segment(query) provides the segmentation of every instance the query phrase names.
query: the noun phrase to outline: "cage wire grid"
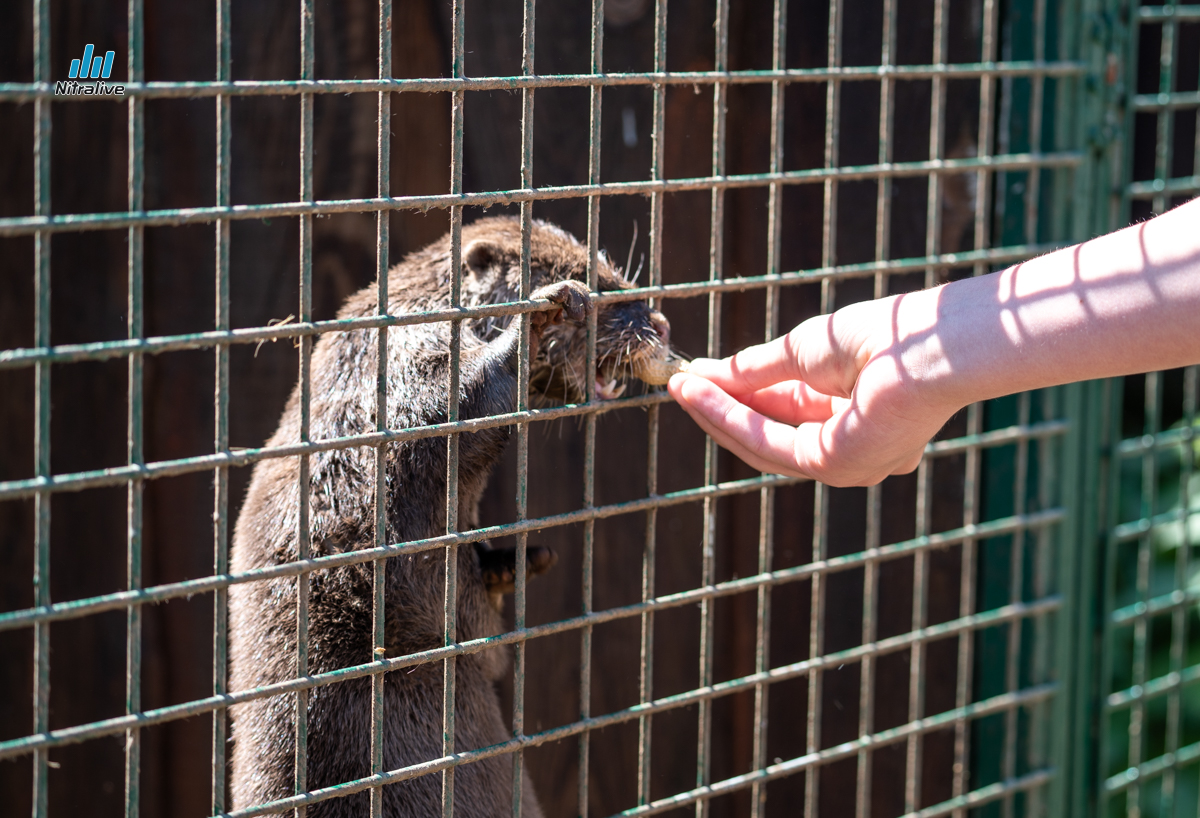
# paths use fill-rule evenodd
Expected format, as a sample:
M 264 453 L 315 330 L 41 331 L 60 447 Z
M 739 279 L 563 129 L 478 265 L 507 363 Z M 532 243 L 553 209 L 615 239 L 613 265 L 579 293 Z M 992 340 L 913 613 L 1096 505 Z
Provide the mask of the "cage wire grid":
M 892 544 L 881 541 L 881 488 L 868 489 L 866 539 L 860 552 L 829 557 L 829 489 L 816 484 L 812 562 L 789 568 L 773 568 L 775 491 L 798 481 L 773 475 L 719 482 L 717 445 L 707 442 L 703 485 L 660 494 L 657 473 L 660 392 L 600 403 L 591 385 L 585 404 L 535 410 L 527 404 L 530 312 L 550 307 L 530 297 L 530 235 L 534 202 L 571 197 L 587 198 L 588 285 L 597 291 L 601 197 L 640 194 L 650 198 L 649 280 L 645 288 L 593 295 L 597 302 L 706 296 L 708 355 L 721 355 L 722 292 L 765 290 L 767 339 L 778 333 L 780 288 L 819 282 L 822 313 L 833 310 L 839 282 L 869 278 L 876 296 L 888 295 L 890 276 L 921 271 L 928 286 L 952 268 L 981 273 L 1058 246 L 1039 229 L 1043 176 L 1071 171 L 1085 162 L 1082 150 L 1044 151 L 1045 82 L 1084 75 L 1083 61 L 1046 59 L 1047 0 L 1034 1 L 1032 58 L 1003 56 L 999 0 L 983 0 L 981 55 L 976 64 L 947 63 L 947 0 L 935 0 L 931 65 L 896 64 L 897 0 L 883 0 L 884 34 L 879 66 L 843 66 L 843 0 L 829 4 L 827 67 L 787 69 L 787 3 L 775 0 L 771 70 L 730 71 L 728 56 L 729 1 L 716 1 L 713 71 L 667 71 L 667 3 L 656 0 L 653 72 L 605 74 L 603 0 L 592 1 L 590 74 L 547 76 L 534 72 L 534 0 L 525 0 L 520 76 L 467 78 L 464 63 L 465 0 L 453 0 L 450 78 L 392 79 L 391 0 L 379 0 L 377 80 L 315 80 L 313 0 L 301 0 L 300 81 L 232 82 L 230 0 L 217 0 L 214 82 L 145 82 L 142 0 L 128 4 L 128 210 L 115 213 L 53 214 L 49 196 L 51 83 L 48 0 L 33 0 L 34 83 L 0 83 L 0 101 L 34 103 L 34 213 L 0 220 L 0 236 L 33 236 L 35 251 L 35 346 L 0 351 L 0 367 L 35 370 L 35 477 L 0 482 L 0 499 L 34 498 L 35 510 L 34 606 L 0 614 L 0 630 L 33 629 L 34 718 L 30 734 L 0 743 L 0 759 L 33 756 L 33 815 L 47 816 L 49 750 L 104 736 L 125 736 L 125 814 L 138 815 L 140 733 L 145 727 L 203 714 L 212 714 L 212 814 L 244 817 L 294 811 L 351 793 L 370 791 L 371 816 L 382 815 L 382 787 L 418 776 L 441 775 L 443 816 L 453 815 L 455 769 L 500 754 L 512 758 L 513 815 L 520 815 L 524 749 L 573 737 L 579 744 L 579 815 L 589 813 L 589 734 L 603 727 L 636 722 L 638 729 L 637 804 L 622 815 L 648 815 L 688 806 L 702 817 L 713 798 L 749 789 L 754 816 L 765 814 L 769 781 L 803 773 L 805 818 L 818 815 L 820 770 L 834 761 L 856 759 L 856 816 L 870 816 L 873 753 L 884 746 L 905 746 L 905 814 L 959 816 L 996 802 L 1005 815 L 1040 811 L 1057 771 L 1042 750 L 1046 709 L 1063 688 L 1052 677 L 1049 632 L 1065 601 L 1053 578 L 1055 533 L 1067 515 L 1052 486 L 1060 444 L 1070 430 L 1059 390 L 1017 397 L 1013 421 L 990 429 L 981 404 L 967 409 L 965 435 L 931 442 L 917 472 L 916 536 Z M 297 457 L 304 487 L 313 453 L 362 446 L 376 450 L 375 545 L 349 554 L 312 555 L 306 491 L 300 491 L 299 560 L 234 574 L 228 569 L 229 470 L 270 458 Z M 125 229 L 128 236 L 128 329 L 125 341 L 63 345 L 50 344 L 50 238 L 58 232 Z M 125 358 L 128 368 L 127 466 L 55 475 L 50 468 L 50 375 L 55 363 Z M 50 499 L 54 494 L 104 486 L 125 486 L 127 507 L 127 591 L 68 601 L 52 601 L 49 590 Z M 52 730 L 49 726 L 49 632 L 53 623 L 122 609 L 127 614 L 126 715 Z M 212 224 L 217 251 L 213 331 L 146 338 L 143 317 L 143 231 L 151 225 Z M 215 206 L 170 210 L 144 210 L 145 99 L 210 97 L 216 110 Z M 146 711 L 140 701 L 142 606 L 195 594 L 212 594 L 214 619 L 212 696 Z M 213 452 L 147 463 L 143 446 L 143 356 L 185 349 L 212 349 L 215 359 Z M 144 481 L 189 473 L 213 474 L 213 574 L 199 579 L 143 587 L 141 562 Z M 287 215 L 300 223 L 299 313 L 295 323 L 233 330 L 230 321 L 230 222 Z M 235 206 L 230 196 L 231 101 L 250 94 L 300 97 L 300 188 L 293 202 Z M 293 445 L 234 450 L 229 446 L 229 346 L 292 338 L 299 345 L 300 437 Z M 253 690 L 227 689 L 228 587 L 278 577 L 297 578 L 296 678 Z M 296 739 L 295 796 L 227 812 L 226 796 L 226 717 L 229 706 L 274 695 L 294 698 Z M 353 329 L 379 330 L 375 432 L 316 441 L 309 437 L 310 371 L 313 337 Z M 367 319 L 312 320 L 312 219 L 343 212 L 375 213 L 378 314 Z M 369 199 L 315 200 L 313 184 L 313 96 L 337 92 L 377 95 L 377 196 Z M 372 563 L 374 654 L 355 667 L 312 674 L 307 662 L 307 582 L 313 571 Z M 362 676 L 372 678 L 371 775 L 314 792 L 306 782 L 307 692 Z M 450 309 L 395 315 L 386 310 L 390 210 L 448 208 L 453 276 Z M 448 422 L 420 428 L 390 428 L 386 417 L 387 328 L 442 321 L 452 326 Z M 393 196 L 389 177 L 391 93 L 451 94 L 450 191 L 440 196 Z M 446 533 L 415 542 L 388 543 L 385 534 L 384 452 L 387 446 L 432 436 L 447 441 Z M 383 656 L 383 570 L 393 556 L 442 551 L 445 557 L 444 645 L 395 659 Z M 485 418 L 458 417 L 460 322 L 488 316 L 514 316 L 522 323 L 518 402 L 513 412 Z M 522 274 L 519 302 L 476 307 L 460 304 L 463 207 L 513 203 L 520 203 Z M 385 770 L 382 750 L 384 673 L 437 662 L 443 667 L 443 755 L 403 769 Z M 520 189 L 480 193 L 463 192 L 463 109 L 466 92 L 519 89 L 522 101 Z M 495 638 L 456 641 L 456 548 L 506 534 L 517 538 L 514 629 Z M 517 520 L 510 524 L 460 531 L 457 496 L 458 436 L 501 426 L 516 426 Z M 513 645 L 512 739 L 489 748 L 455 749 L 455 658 L 502 645 Z M 533 107 L 537 88 L 587 87 L 590 93 L 588 184 L 533 187 Z M 572 619 L 527 626 L 525 551 L 528 531 L 576 523 L 583 523 L 582 611 Z M 547 517 L 527 518 L 529 424 L 582 415 L 585 433 L 584 488 L 580 509 Z M 581 633 L 579 720 L 531 734 L 524 723 L 525 643 L 568 630 Z M 601 92 L 622 85 L 646 86 L 653 90 L 652 155 L 648 180 L 620 183 L 600 182 Z M 645 409 L 649 435 L 645 498 L 597 506 L 595 472 L 597 415 L 631 408 Z M 592 562 L 595 521 L 634 513 L 646 516 L 640 603 L 595 610 Z M 713 86 L 711 176 L 667 179 L 664 160 L 666 88 L 677 85 Z M 662 278 L 663 203 L 668 193 L 711 191 L 708 280 L 667 286 Z M 592 629 L 623 618 L 640 622 L 639 704 L 610 713 L 592 714 Z M 681 503 L 703 506 L 702 581 L 697 588 L 665 595 L 655 592 L 656 513 Z M 652 674 L 655 613 L 687 605 L 701 610 L 699 684 L 688 692 L 656 697 Z M 769 172 L 732 175 L 726 172 L 727 97 L 730 84 L 769 84 L 771 101 Z M 763 275 L 725 277 L 723 267 L 725 192 L 750 187 L 768 190 L 768 263 Z M 687 706 L 698 709 L 695 788 L 652 800 L 651 728 L 654 715 Z M 757 575 L 718 582 L 713 564 L 718 499 L 757 493 L 761 510 Z M 784 170 L 784 89 L 793 82 L 825 85 L 824 165 L 810 170 Z M 787 272 L 781 265 L 783 187 L 820 184 L 825 199 L 821 267 Z M 720 683 L 712 677 L 715 601 L 742 593 L 756 596 L 755 672 Z M 711 780 L 712 703 L 740 691 L 754 693 L 753 769 L 743 774 Z M 843 166 L 838 152 L 842 84 L 880 83 L 879 157 L 874 165 Z M 838 264 L 838 184 L 849 179 L 877 181 L 874 262 Z M 770 665 L 771 590 L 810 582 L 811 627 L 808 658 L 781 666 Z M 822 674 L 845 663 L 862 664 L 858 738 L 826 747 L 821 724 Z M 807 679 L 806 752 L 784 761 L 767 759 L 771 685 Z M 895 83 L 918 78 L 932 83 L 928 160 L 894 160 Z M 862 639 L 857 647 L 827 652 L 822 642 L 829 576 L 863 569 Z M 908 177 L 928 180 L 925 256 L 893 260 L 890 232 L 893 181 Z M 941 192 L 946 173 L 976 178 L 972 250 L 950 253 L 940 246 Z M 978 155 L 946 157 L 946 88 L 951 79 L 979 82 Z M 880 563 L 913 559 L 912 622 L 903 635 L 878 637 Z M 877 661 L 896 652 L 910 657 L 907 722 L 879 730 L 873 720 Z M 962 549 L 958 618 L 930 625 L 927 618 L 930 551 L 952 546 Z M 952 454 L 966 457 L 962 526 L 933 532 L 930 511 L 934 462 Z M 948 728 L 954 735 L 953 798 L 931 806 L 921 793 L 924 736 Z M 926 647 L 935 639 L 956 639 L 958 671 L 953 709 L 925 712 Z M 1009 583 L 1001 604 L 983 608 L 975 586 L 981 542 L 1011 537 Z M 991 519 L 983 511 L 981 472 L 985 458 L 998 449 L 1012 453 L 1011 512 Z M 980 699 L 973 690 L 977 642 L 988 629 L 1004 638 L 1003 690 Z M 1135 621 L 1143 654 L 1147 617 L 1164 609 L 1182 623 L 1195 591 L 1178 591 L 1109 613 L 1113 626 Z M 982 785 L 972 775 L 972 741 L 981 719 L 1002 720 L 998 779 Z M 1155 451 L 1192 438 L 1151 425 L 1148 439 L 1120 443 L 1121 457 L 1143 457 L 1153 484 Z M 1156 683 L 1178 710 L 1181 685 L 1200 677 L 1184 663 L 1180 635 L 1172 647 L 1172 672 Z M 1008 139 L 1014 82 L 1029 89 L 1023 150 Z M 995 242 L 993 204 L 1021 209 L 1018 231 Z M 1110 697 L 1108 706 L 1140 708 L 1155 682 Z M 1196 745 L 1172 746 L 1163 776 L 1197 755 Z M 1185 184 L 1159 178 L 1152 191 L 1133 183 L 1128 196 L 1163 195 Z M 588 370 L 596 372 L 595 314 L 588 319 Z M 1151 769 L 1130 743 L 1130 766 L 1146 777 Z M 1187 99 L 1137 100 L 1164 112 Z M 1029 183 L 1014 201 L 1007 184 L 1018 176 Z M 1148 555 L 1147 532 L 1130 532 Z M 1142 9 L 1142 20 L 1177 8 Z
M 1144 378 L 1117 379 L 1103 388 L 1107 411 L 1101 426 L 1108 448 L 1102 595 L 1100 769 L 1096 779 L 1101 814 L 1130 816 L 1198 814 L 1200 806 L 1200 744 L 1195 714 L 1200 667 L 1195 548 L 1200 544 L 1200 505 L 1195 476 L 1200 460 L 1197 442 L 1200 366 L 1177 371 L 1148 373 Z M 1200 93 L 1182 89 L 1188 69 L 1181 46 L 1184 25 L 1200 25 L 1200 5 L 1135 4 L 1126 25 L 1130 58 L 1123 78 L 1132 101 L 1126 112 L 1125 175 L 1111 202 L 1118 224 L 1163 211 L 1200 191 L 1200 131 L 1193 130 L 1193 141 L 1176 140 L 1184 117 L 1200 125 Z M 1137 144 L 1134 128 L 1138 116 L 1152 119 L 1149 144 Z M 1135 179 L 1134 157 L 1151 158 L 1149 178 Z M 1156 44 L 1157 54 L 1139 51 Z

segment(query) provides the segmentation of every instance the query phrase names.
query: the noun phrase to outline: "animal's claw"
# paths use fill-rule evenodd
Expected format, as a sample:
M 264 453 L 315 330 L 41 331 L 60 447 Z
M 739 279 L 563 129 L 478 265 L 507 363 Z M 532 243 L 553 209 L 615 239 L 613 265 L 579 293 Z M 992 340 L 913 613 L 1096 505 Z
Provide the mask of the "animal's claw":
M 561 309 L 548 315 L 549 320 L 554 323 L 562 322 L 563 316 L 573 321 L 583 321 L 592 310 L 593 306 L 590 292 L 584 283 L 573 279 L 567 279 L 538 288 L 531 296 L 535 300 L 547 300 L 552 303 L 560 305 Z

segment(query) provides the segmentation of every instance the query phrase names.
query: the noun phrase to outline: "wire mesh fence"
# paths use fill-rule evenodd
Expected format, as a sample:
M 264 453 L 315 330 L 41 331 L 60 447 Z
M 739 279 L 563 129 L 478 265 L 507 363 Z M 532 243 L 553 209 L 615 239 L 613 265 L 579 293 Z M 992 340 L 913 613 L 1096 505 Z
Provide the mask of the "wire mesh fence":
M 1198 391 L 1196 367 L 1125 378 L 1106 387 L 1104 432 L 1108 445 L 1105 561 L 1102 588 L 1103 631 L 1098 799 L 1105 815 L 1189 815 L 1200 809 L 1200 750 L 1196 691 L 1197 651 L 1194 551 L 1198 538 L 1194 478 L 1198 461 L 1195 437 Z M 1200 8 L 1183 5 L 1138 4 L 1130 11 L 1127 35 L 1130 57 L 1124 81 L 1129 96 L 1125 145 L 1127 170 L 1113 203 L 1118 223 L 1147 218 L 1193 196 L 1197 188 L 1198 132 L 1197 68 L 1200 64 Z
M 525 1 L 508 12 L 521 23 L 511 72 L 468 76 L 469 26 L 488 27 L 499 12 L 456 0 L 441 14 L 447 69 L 405 77 L 398 8 L 382 0 L 357 22 L 373 44 L 370 76 L 324 78 L 317 72 L 325 19 L 339 20 L 337 9 L 301 0 L 288 50 L 299 58 L 288 78 L 234 78 L 236 28 L 229 0 L 212 9 L 213 79 L 147 79 L 147 9 L 129 0 L 123 97 L 92 104 L 119 107 L 125 123 L 123 205 L 62 211 L 51 204 L 54 119 L 81 101 L 54 93 L 70 62 L 52 46 L 49 0 L 35 0 L 18 30 L 32 43 L 30 77 L 0 83 L 0 106 L 29 111 L 32 203 L 0 216 L 0 238 L 30 250 L 31 297 L 13 296 L 32 332 L 0 350 L 0 368 L 32 414 L 23 452 L 0 480 L 0 501 L 31 514 L 31 526 L 12 525 L 13 565 L 29 564 L 0 619 L 29 668 L 30 720 L 0 736 L 0 759 L 15 759 L 35 817 L 59 812 L 72 802 L 56 766 L 67 749 L 117 737 L 125 781 L 115 794 L 127 816 L 157 810 L 142 799 L 153 731 L 205 719 L 206 815 L 314 814 L 360 792 L 373 816 L 412 779 L 438 778 L 443 815 L 478 810 L 455 799 L 455 772 L 498 756 L 511 762 L 511 814 L 553 814 L 952 815 L 1065 814 L 1080 746 L 1066 743 L 1078 685 L 1069 674 L 1079 619 L 1076 543 L 1084 508 L 1075 457 L 1087 448 L 1079 389 L 1055 389 L 967 407 L 929 446 L 917 472 L 868 489 L 840 489 L 747 471 L 714 445 L 678 432 L 681 417 L 658 389 L 605 401 L 596 394 L 597 315 L 587 319 L 587 400 L 548 409 L 529 402 L 531 315 L 549 305 L 531 298 L 533 217 L 572 215 L 588 254 L 587 284 L 598 307 L 642 299 L 670 314 L 685 353 L 721 356 L 750 337 L 771 338 L 808 314 L 1002 267 L 1077 237 L 1068 217 L 1076 170 L 1095 162 L 1081 140 L 1080 88 L 1096 80 L 1071 3 L 1018 1 L 730 4 L 672 14 L 702 19 L 704 58 L 682 67 L 669 61 L 668 3 L 583 3 L 568 15 L 585 22 L 586 66 L 539 75 L 534 61 L 563 65 L 543 34 L 568 13 Z M 1119 461 L 1139 464 L 1143 507 L 1110 529 L 1104 679 L 1129 656 L 1133 676 L 1106 692 L 1112 719 L 1128 714 L 1127 746 L 1106 726 L 1103 754 L 1124 746 L 1131 772 L 1110 770 L 1101 796 L 1132 791 L 1160 770 L 1164 800 L 1179 769 L 1198 757 L 1176 724 L 1189 707 L 1189 492 L 1197 375 L 1184 375 L 1182 413 L 1163 413 L 1163 377 L 1147 376 L 1144 437 L 1116 442 Z M 124 338 L 78 339 L 51 331 L 52 247 L 94 230 L 120 236 Z M 127 397 L 122 462 L 63 469 L 52 455 L 52 372 L 107 364 Z M 229 590 L 275 581 L 294 587 L 296 650 L 287 679 L 243 690 L 229 686 Z M 323 438 L 311 432 L 313 348 L 322 336 L 366 330 L 377 343 L 373 429 Z M 205 326 L 156 333 L 147 326 L 147 240 L 167 230 L 203 230 L 212 253 L 213 305 Z M 247 467 L 284 458 L 297 462 L 296 557 L 233 571 L 229 543 Z M 57 595 L 49 570 L 84 544 L 51 536 L 52 507 L 80 491 L 123 506 L 120 590 Z M 229 802 L 229 709 L 264 700 L 288 709 L 295 751 L 289 794 L 260 804 Z M 200 203 L 148 202 L 148 116 L 178 101 L 207 107 L 215 191 Z M 334 554 L 312 540 L 309 486 L 314 457 L 359 448 L 374 457 L 372 541 Z M 420 427 L 388 425 L 389 332 L 437 324 L 450 326 L 445 420 Z M 370 565 L 372 648 L 350 667 L 315 667 L 309 661 L 310 583 L 336 569 Z M 310 701 L 321 689 L 370 679 L 369 761 L 358 776 L 313 789 L 309 777 Z M 286 444 L 234 446 L 239 390 L 255 390 L 233 359 L 279 339 L 292 343 L 299 435 Z M 451 251 L 448 307 L 395 313 L 388 299 L 397 214 L 443 212 Z M 52 633 L 121 613 L 121 712 L 79 717 L 53 692 L 82 660 L 52 649 Z M 147 624 L 157 605 L 195 601 L 206 605 L 205 688 L 146 704 Z M 511 412 L 464 418 L 459 411 L 463 325 L 486 319 L 520 322 L 519 387 Z M 238 198 L 234 158 L 238 119 L 259 98 L 294 105 L 295 194 Z M 427 439 L 445 439 L 445 525 L 416 540 L 388 541 L 386 456 Z M 387 655 L 386 565 L 416 554 L 445 560 L 440 646 L 416 653 Z M 146 554 L 173 547 L 170 533 L 144 548 L 148 494 L 156 484 L 192 479 L 212 524 L 204 570 L 147 581 Z M 210 448 L 147 447 L 147 369 L 163 358 L 204 354 L 185 371 L 212 403 Z M 273 220 L 295 225 L 288 320 L 239 323 L 235 269 L 249 232 Z M 520 220 L 522 262 L 518 300 L 480 304 L 464 300 L 462 228 L 490 206 Z M 515 591 L 501 635 L 459 640 L 459 548 L 507 537 L 515 543 Z M 437 671 L 441 754 L 395 768 L 385 760 L 387 681 L 426 665 Z M 456 743 L 458 661 L 498 648 L 512 652 L 505 741 L 484 747 Z M 320 220 L 357 217 L 360 264 L 375 280 L 376 310 L 365 317 L 318 318 Z M 321 105 L 367 99 L 370 116 L 355 118 L 374 191 L 320 196 Z M 459 518 L 459 458 L 462 436 L 511 426 L 515 440 L 495 482 L 508 493 L 487 525 Z M 393 178 L 399 152 L 435 151 L 413 129 L 394 131 L 395 110 L 419 94 L 444 100 L 446 188 L 421 193 Z M 1194 191 L 1194 177 L 1172 169 L 1171 119 L 1196 101 L 1168 69 L 1160 93 L 1135 96 L 1133 108 L 1158 116 L 1154 181 L 1131 183 L 1125 196 L 1162 208 L 1165 196 Z M 602 211 L 623 214 L 629 200 L 648 223 L 644 286 L 601 292 Z M 584 177 L 541 184 L 538 105 L 562 112 L 556 93 L 587 95 L 574 120 L 587 159 Z M 474 189 L 488 154 L 471 140 L 471 106 L 499 92 L 511 99 L 518 174 L 510 184 Z M 538 450 L 556 435 L 572 439 L 568 505 L 555 509 L 539 499 Z M 550 537 L 577 575 L 558 573 L 526 589 L 529 535 Z M 631 151 L 648 108 L 643 167 L 614 179 L 601 164 L 617 138 Z M 1192 7 L 1151 6 L 1134 19 L 1161 26 L 1167 54 Z M 1160 536 L 1184 526 L 1170 591 L 1156 585 Z M 1143 747 L 1150 697 L 1166 706 L 1164 743 Z M 1167 666 L 1154 664 L 1155 616 L 1171 620 Z M 553 691 L 564 717 L 549 718 L 543 678 L 569 681 Z M 760 22 L 759 54 L 733 37 Z M 756 159 L 746 160 L 740 130 L 761 135 Z M 636 531 L 616 568 L 603 551 Z M 754 241 L 762 263 L 746 264 L 733 247 Z M 635 17 L 641 40 L 624 40 L 623 8 Z M 1123 542 L 1135 548 L 1137 570 L 1121 572 Z M 669 150 L 695 138 L 690 165 Z M 700 246 L 690 267 L 678 261 L 683 245 Z M 570 596 L 555 597 L 549 583 L 574 584 Z M 605 693 L 624 678 L 626 699 Z M 629 459 L 607 464 L 606 445 Z M 524 795 L 532 778 L 543 807 Z M 636 590 L 609 591 L 635 575 Z

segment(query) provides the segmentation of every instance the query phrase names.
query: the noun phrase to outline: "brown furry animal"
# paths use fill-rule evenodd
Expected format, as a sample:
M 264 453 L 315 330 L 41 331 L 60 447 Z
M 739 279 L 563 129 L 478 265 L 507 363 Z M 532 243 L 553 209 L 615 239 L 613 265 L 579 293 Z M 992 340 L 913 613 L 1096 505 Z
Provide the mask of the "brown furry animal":
M 583 400 L 586 393 L 586 331 L 581 322 L 593 306 L 585 284 L 588 252 L 575 238 L 553 225 L 535 221 L 532 232 L 532 295 L 561 305 L 561 311 L 532 313 L 530 392 L 544 399 Z M 283 578 L 232 586 L 230 590 L 230 688 L 239 691 L 294 678 L 296 671 L 296 579 Z M 359 330 L 322 336 L 312 355 L 311 439 L 319 440 L 375 430 L 377 331 Z M 310 531 L 314 557 L 374 546 L 375 449 L 351 447 L 310 456 Z M 237 810 L 294 793 L 294 697 L 285 694 L 232 707 L 232 806 Z M 372 565 L 368 563 L 314 572 L 309 579 L 309 670 L 323 672 L 372 661 Z M 309 694 L 307 784 L 312 790 L 369 776 L 370 678 L 361 678 L 316 688 Z M 450 326 L 443 322 L 391 328 L 388 332 L 388 426 L 401 428 L 446 422 Z M 297 560 L 298 458 L 279 458 L 257 463 L 232 544 L 232 569 L 238 572 Z M 445 532 L 446 442 L 441 437 L 388 445 L 386 457 L 388 544 L 437 536 Z M 444 560 L 440 550 L 390 558 L 385 581 L 386 655 L 393 658 L 442 645 Z M 385 679 L 384 769 L 395 769 L 442 756 L 442 667 L 440 661 L 391 673 Z M 506 317 L 462 322 L 460 417 L 466 419 L 511 412 L 516 398 L 519 322 Z M 468 306 L 518 300 L 522 235 L 518 221 L 493 217 L 463 227 L 463 303 Z M 598 396 L 618 396 L 617 379 L 644 357 L 662 357 L 669 330 L 666 319 L 641 300 L 602 305 L 598 312 Z M 464 641 L 501 633 L 500 593 L 511 589 L 515 554 L 483 545 L 458 548 L 457 639 Z M 506 669 L 507 653 L 496 648 L 457 659 L 455 748 L 464 752 L 508 739 L 494 683 Z M 399 314 L 449 307 L 450 243 L 448 236 L 398 263 L 389 273 L 389 312 Z M 495 757 L 456 768 L 454 810 L 462 818 L 508 815 L 511 803 L 510 758 Z M 477 527 L 479 498 L 512 430 L 501 428 L 460 435 L 459 518 L 462 528 Z M 391 818 L 434 815 L 440 811 L 441 775 L 427 775 L 383 789 L 384 813 Z M 368 794 L 360 793 L 311 805 L 309 818 L 347 818 L 368 814 Z M 300 399 L 294 390 L 269 446 L 298 441 Z M 377 292 L 372 285 L 351 297 L 338 315 L 343 319 L 375 314 Z M 632 287 L 603 255 L 598 275 L 601 292 Z M 552 553 L 530 547 L 527 567 L 531 575 L 550 567 Z M 540 818 L 541 812 L 526 775 L 523 814 Z

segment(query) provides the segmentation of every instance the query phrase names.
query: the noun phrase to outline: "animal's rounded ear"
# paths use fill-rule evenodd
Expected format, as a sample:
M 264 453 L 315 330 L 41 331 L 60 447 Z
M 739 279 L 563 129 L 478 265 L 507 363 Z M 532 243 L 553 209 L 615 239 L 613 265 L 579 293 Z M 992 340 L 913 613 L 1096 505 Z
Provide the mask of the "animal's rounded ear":
M 487 240 L 475 240 L 465 247 L 462 254 L 463 265 L 468 273 L 476 278 L 483 279 L 487 278 L 501 262 L 502 256 L 502 250 L 499 245 Z

